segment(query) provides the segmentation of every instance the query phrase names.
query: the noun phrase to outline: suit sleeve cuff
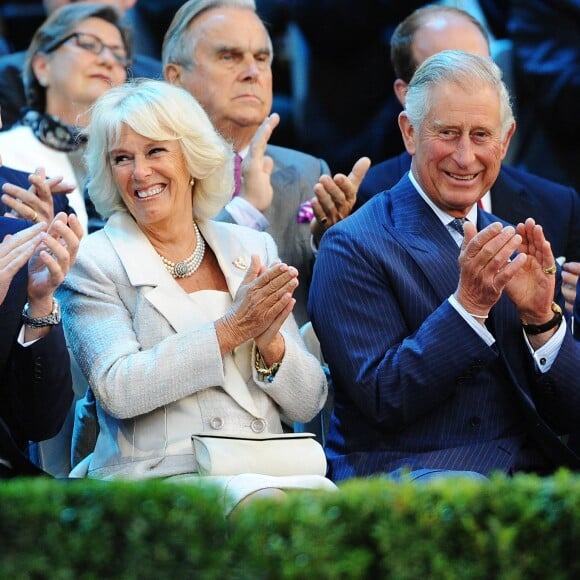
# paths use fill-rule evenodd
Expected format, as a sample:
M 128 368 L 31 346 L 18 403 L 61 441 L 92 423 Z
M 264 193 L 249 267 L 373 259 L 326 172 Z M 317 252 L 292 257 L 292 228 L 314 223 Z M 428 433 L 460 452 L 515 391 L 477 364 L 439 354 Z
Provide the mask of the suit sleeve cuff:
M 453 294 L 448 299 L 451 305 L 468 324 L 484 341 L 488 346 L 492 346 L 495 342 L 495 338 L 493 336 L 484 325 L 478 323 L 462 306 L 457 300 Z

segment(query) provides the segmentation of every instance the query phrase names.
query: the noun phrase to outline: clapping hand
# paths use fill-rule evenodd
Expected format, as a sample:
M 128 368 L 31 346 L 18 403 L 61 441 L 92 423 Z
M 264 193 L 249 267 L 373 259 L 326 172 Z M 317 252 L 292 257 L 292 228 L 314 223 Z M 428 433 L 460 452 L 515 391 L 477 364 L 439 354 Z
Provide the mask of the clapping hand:
M 501 223 L 497 222 L 488 226 L 478 233 L 474 225 L 470 222 L 466 222 L 464 226 L 464 239 L 459 257 L 460 279 L 455 295 L 459 303 L 479 320 L 484 320 L 493 306 L 500 298 L 507 284 L 524 265 L 526 261 L 525 254 L 520 254 L 513 260 L 509 259 L 522 242 L 522 238 L 513 226 L 503 227 Z
M 47 232 L 42 241 L 37 247 L 29 262 L 29 274 L 28 293 L 32 312 L 32 304 L 36 301 L 42 301 L 48 298 L 52 299 L 54 292 L 62 282 L 75 261 L 82 235 L 82 227 L 76 215 L 67 216 L 63 211 L 56 216 L 48 227 Z
M 518 224 L 517 231 L 523 240 L 518 250 L 526 258 L 522 268 L 516 273 L 506 286 L 506 291 L 518 309 L 520 317 L 525 324 L 542 324 L 550 320 L 553 316 L 551 305 L 554 298 L 555 288 L 555 261 L 550 244 L 545 238 L 542 227 L 536 224 L 532 218 L 528 218 L 525 223 Z
M 14 277 L 17 273 L 28 261 L 32 256 L 36 249 L 46 236 L 45 231 L 47 227 L 45 223 L 40 223 L 20 231 L 15 234 L 8 234 L 0 243 L 0 304 L 2 304 L 5 298 L 11 283 Z
M 261 264 L 258 256 L 252 256 L 251 264 L 239 288 L 231 308 L 216 324 L 216 328 L 223 353 L 229 352 L 248 340 L 254 339 L 266 363 L 270 364 L 280 361 L 284 354 L 284 340 L 278 331 L 291 313 L 296 301 L 292 295 L 298 285 L 298 273 L 295 268 L 280 262 L 268 267 Z
M 565 305 L 566 309 L 570 314 L 573 310 L 573 306 L 576 299 L 576 296 L 580 274 L 580 262 L 565 262 L 562 268 L 562 293 L 565 299 Z
M 273 196 L 273 190 L 270 179 L 273 168 L 273 159 L 265 154 L 266 147 L 274 129 L 278 125 L 280 118 L 278 114 L 273 113 L 263 121 L 251 141 L 248 153 L 242 163 L 242 172 L 243 178 L 240 196 L 250 203 L 262 213 L 271 206 Z
M 0 199 L 11 210 L 4 215 L 8 217 L 17 217 L 31 221 L 35 223 L 41 221 L 51 223 L 54 217 L 54 210 L 53 195 L 62 195 L 72 192 L 76 187 L 64 183 L 62 176 L 47 179 L 44 168 L 38 168 L 35 173 L 28 176 L 31 186 L 27 189 L 6 182 L 2 187 L 3 194 Z
M 348 176 L 338 173 L 333 176 L 323 174 L 314 188 L 315 196 L 312 200 L 313 211 L 316 217 L 313 227 L 318 223 L 326 228 L 330 227 L 350 214 L 355 203 L 358 189 L 371 164 L 369 157 L 361 157 L 354 165 Z

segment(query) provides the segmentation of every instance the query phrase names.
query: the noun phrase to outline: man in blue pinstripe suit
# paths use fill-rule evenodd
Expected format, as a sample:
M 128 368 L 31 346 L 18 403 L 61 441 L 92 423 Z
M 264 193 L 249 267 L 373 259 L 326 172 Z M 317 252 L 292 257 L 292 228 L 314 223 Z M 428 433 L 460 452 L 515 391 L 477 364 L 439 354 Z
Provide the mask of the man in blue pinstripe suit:
M 580 467 L 580 460 L 559 438 L 575 428 L 580 418 L 580 347 L 562 318 L 560 280 L 553 255 L 540 227 L 530 219 L 514 228 L 476 206 L 478 201 L 495 181 L 515 127 L 509 99 L 498 68 L 488 58 L 457 51 L 443 51 L 427 59 L 414 74 L 399 122 L 406 148 L 413 158 L 410 172 L 392 189 L 375 196 L 357 212 L 329 230 L 321 241 L 310 292 L 309 312 L 331 372 L 335 391 L 335 404 L 327 445 L 331 479 L 338 481 L 351 477 L 410 470 L 413 479 L 463 474 L 479 478 L 497 470 L 510 474 L 518 470 L 549 473 L 559 466 Z

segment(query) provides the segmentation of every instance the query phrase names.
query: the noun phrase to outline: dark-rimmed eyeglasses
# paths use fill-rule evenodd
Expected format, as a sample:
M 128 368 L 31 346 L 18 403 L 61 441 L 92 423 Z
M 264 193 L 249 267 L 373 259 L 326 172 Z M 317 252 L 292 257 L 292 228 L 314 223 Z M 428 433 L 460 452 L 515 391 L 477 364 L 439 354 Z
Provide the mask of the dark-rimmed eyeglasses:
M 74 32 L 54 43 L 45 49 L 44 52 L 49 53 L 54 51 L 67 42 L 74 40 L 75 46 L 99 56 L 106 47 L 109 50 L 117 62 L 122 66 L 126 68 L 130 65 L 130 61 L 125 49 L 117 46 L 111 46 L 104 43 L 95 35 L 88 33 Z

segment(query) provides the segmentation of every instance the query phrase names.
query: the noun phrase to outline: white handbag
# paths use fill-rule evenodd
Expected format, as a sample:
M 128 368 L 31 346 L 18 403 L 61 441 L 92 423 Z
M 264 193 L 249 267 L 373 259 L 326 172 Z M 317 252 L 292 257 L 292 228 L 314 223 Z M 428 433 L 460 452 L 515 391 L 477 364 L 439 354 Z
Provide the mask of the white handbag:
M 311 433 L 266 434 L 247 437 L 230 434 L 217 434 L 200 433 L 191 435 L 195 455 L 196 469 L 200 475 L 211 476 L 226 476 L 250 473 L 274 476 L 313 475 L 325 476 L 327 467 L 326 460 L 323 448 L 315 439 L 315 435 Z

